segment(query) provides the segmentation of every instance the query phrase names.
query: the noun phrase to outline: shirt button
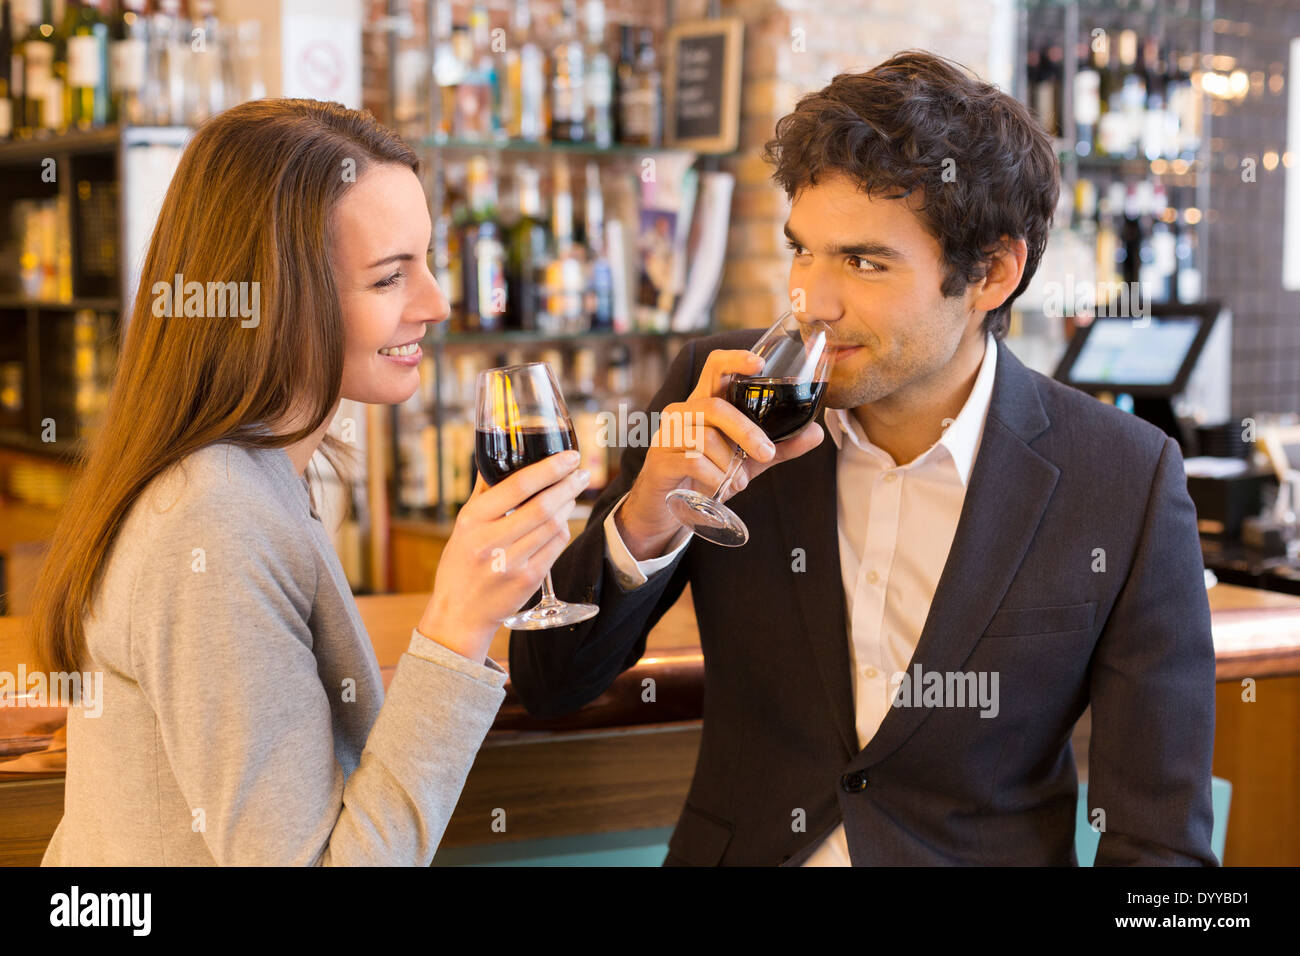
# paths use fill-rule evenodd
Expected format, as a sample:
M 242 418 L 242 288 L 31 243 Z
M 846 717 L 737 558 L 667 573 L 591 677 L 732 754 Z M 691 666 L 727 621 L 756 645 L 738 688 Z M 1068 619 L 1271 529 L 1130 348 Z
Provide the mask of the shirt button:
M 874 667 L 868 666 L 863 670 L 864 676 L 869 678 L 873 678 L 877 676 L 879 672 Z
M 867 574 L 867 578 L 868 582 L 874 585 L 878 583 L 880 579 L 876 571 L 872 570 Z
M 884 480 L 888 483 L 895 481 L 897 479 L 897 475 L 895 471 L 890 471 L 886 473 Z

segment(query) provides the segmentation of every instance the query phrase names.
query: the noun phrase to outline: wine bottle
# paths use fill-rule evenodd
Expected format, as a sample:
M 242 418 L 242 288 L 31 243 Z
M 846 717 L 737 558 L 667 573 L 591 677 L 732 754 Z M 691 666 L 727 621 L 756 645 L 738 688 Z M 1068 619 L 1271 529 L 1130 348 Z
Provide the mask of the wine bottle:
M 583 48 L 576 35 L 577 11 L 576 0 L 563 0 L 557 30 L 558 40 L 552 56 L 551 94 L 551 138 L 558 142 L 581 142 L 586 138 L 585 75 Z
M 532 142 L 542 141 L 546 136 L 545 113 L 546 85 L 545 57 L 532 35 L 532 23 L 528 0 L 516 0 L 513 16 L 511 45 L 506 56 L 507 81 L 505 87 L 505 108 L 506 128 L 509 137 Z
M 1093 152 L 1096 130 L 1100 115 L 1100 74 L 1096 66 L 1096 55 L 1086 42 L 1081 42 L 1076 50 L 1078 58 L 1074 84 L 1074 115 L 1076 151 L 1079 156 L 1087 156 Z
M 109 25 L 96 5 L 88 0 L 70 0 L 66 10 L 63 28 L 67 52 L 66 121 L 71 128 L 88 129 L 103 126 L 110 120 L 110 101 L 108 79 L 108 57 Z
M 497 215 L 497 189 L 485 157 L 477 156 L 470 160 L 467 171 L 467 193 L 469 217 L 462 234 L 464 317 L 467 330 L 489 332 L 501 330 L 507 309 L 508 295 L 505 271 L 505 250 Z
M 21 135 L 28 136 L 46 135 L 58 128 L 61 116 L 62 90 L 55 77 L 55 28 L 52 0 L 41 0 L 38 13 L 34 3 L 28 7 L 31 14 L 37 14 L 28 21 L 28 28 L 20 44 L 23 67 L 23 93 L 22 120 L 19 130 Z
M 614 125 L 612 113 L 613 93 L 613 76 L 611 60 L 604 50 L 605 18 L 604 0 L 587 0 L 585 11 L 586 37 L 587 43 L 584 59 L 586 70 L 584 82 L 584 96 L 586 107 L 586 135 L 598 147 L 607 148 L 613 144 Z
M 0 140 L 10 139 L 14 133 L 15 123 L 13 69 L 15 59 L 14 50 L 14 29 L 11 0 L 0 0 Z
M 507 278 L 508 300 L 506 322 L 507 328 L 529 331 L 536 330 L 539 294 L 541 290 L 547 255 L 547 234 L 542 215 L 540 192 L 540 174 L 536 168 L 521 165 L 515 172 L 519 217 L 509 231 L 508 267 Z
M 147 38 L 144 0 L 118 0 L 110 29 L 110 91 L 113 103 L 112 109 L 117 122 L 127 125 L 141 125 L 147 122 L 147 112 L 145 106 L 145 84 L 147 68 Z
M 604 231 L 604 206 L 598 164 L 590 160 L 585 166 L 584 241 L 587 251 L 587 264 L 585 280 L 584 310 L 591 330 L 602 331 L 611 329 L 613 320 L 613 281 L 611 267 L 605 252 Z

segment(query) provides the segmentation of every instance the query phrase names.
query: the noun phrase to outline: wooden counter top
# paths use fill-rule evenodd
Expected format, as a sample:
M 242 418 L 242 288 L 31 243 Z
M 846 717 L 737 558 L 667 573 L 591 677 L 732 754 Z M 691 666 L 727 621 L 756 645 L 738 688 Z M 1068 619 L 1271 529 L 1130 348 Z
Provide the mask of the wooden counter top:
M 604 694 L 575 714 L 541 720 L 527 714 L 507 682 L 507 695 L 488 739 L 535 738 L 562 732 L 602 731 L 701 719 L 703 698 L 703 662 L 689 588 L 649 635 L 646 654 L 635 666 L 622 674 Z M 1263 678 L 1300 674 L 1300 598 L 1220 583 L 1209 591 L 1216 651 L 1218 681 L 1235 681 L 1244 677 Z M 360 596 L 356 603 L 370 635 L 386 688 L 428 598 L 423 594 Z M 15 672 L 21 661 L 29 671 L 34 669 L 21 618 L 0 618 L 0 670 Z M 509 632 L 503 627 L 492 641 L 489 656 L 507 670 Z M 642 681 L 648 676 L 656 680 L 658 703 L 653 709 L 641 705 Z M 20 775 L 0 771 L 0 779 L 13 779 Z
M 507 698 L 478 754 L 440 847 L 462 847 L 674 825 L 690 785 L 700 746 L 703 666 L 689 590 L 649 636 L 646 655 L 604 694 L 577 714 L 544 722 L 526 715 L 507 683 Z M 1218 664 L 1214 773 L 1234 783 L 1226 865 L 1296 865 L 1299 861 L 1300 763 L 1295 746 L 1294 714 L 1300 702 L 1300 632 L 1300 598 L 1220 584 L 1209 591 Z M 42 770 L 28 773 L 0 772 L 0 865 L 37 865 L 64 810 L 62 728 L 47 753 L 30 755 L 46 762 Z M 358 604 L 387 684 L 428 596 L 418 594 L 359 597 Z M 32 666 L 21 619 L 0 617 L 0 670 L 15 671 L 20 661 Z M 1275 678 L 1256 703 L 1242 704 L 1242 689 L 1233 683 L 1242 677 Z M 643 677 L 656 677 L 659 703 L 652 709 L 639 704 Z M 1086 773 L 1087 730 L 1075 729 L 1075 755 L 1082 779 Z M 503 629 L 490 647 L 492 659 L 508 664 L 508 635 Z M 512 807 L 508 835 L 492 828 L 501 806 Z M 665 701 L 677 701 L 678 714 L 665 714 Z

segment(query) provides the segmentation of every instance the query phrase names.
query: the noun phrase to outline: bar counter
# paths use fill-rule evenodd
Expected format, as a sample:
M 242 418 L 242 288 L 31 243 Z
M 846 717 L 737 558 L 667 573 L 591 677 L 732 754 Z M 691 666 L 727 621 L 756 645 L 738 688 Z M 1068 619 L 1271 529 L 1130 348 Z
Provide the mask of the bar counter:
M 527 715 L 507 682 L 504 705 L 479 754 L 441 846 L 466 847 L 510 841 L 670 826 L 675 823 L 693 774 L 699 744 L 703 698 L 703 664 L 689 588 L 648 637 L 646 654 L 602 695 L 577 714 L 544 720 Z M 1209 591 L 1217 658 L 1215 774 L 1234 786 L 1224 862 L 1228 865 L 1294 865 L 1300 862 L 1300 757 L 1294 744 L 1300 707 L 1300 598 L 1219 583 Z M 64 756 L 61 730 L 55 730 L 47 751 L 0 762 L 0 866 L 37 864 L 62 813 Z M 427 593 L 358 597 L 357 603 L 387 684 L 427 599 Z M 35 669 L 21 618 L 0 618 L 0 670 Z M 1082 778 L 1086 778 L 1089 716 L 1086 712 L 1073 738 Z M 508 633 L 502 628 L 490 647 L 490 656 L 504 667 L 508 666 Z M 508 807 L 508 831 L 492 830 L 493 810 Z M 643 702 L 645 678 L 655 679 L 655 701 Z M 1242 701 L 1246 679 L 1253 680 L 1254 702 Z M 26 767 L 26 772 L 5 772 L 5 765 Z

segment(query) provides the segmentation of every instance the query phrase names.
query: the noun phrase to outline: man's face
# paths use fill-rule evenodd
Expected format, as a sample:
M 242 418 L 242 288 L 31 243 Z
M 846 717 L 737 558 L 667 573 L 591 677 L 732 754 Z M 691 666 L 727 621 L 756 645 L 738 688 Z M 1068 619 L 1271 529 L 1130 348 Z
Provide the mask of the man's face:
M 849 179 L 838 175 L 803 189 L 793 200 L 786 231 L 794 254 L 789 279 L 791 301 L 800 318 L 819 319 L 830 325 L 834 344 L 839 346 L 827 396 L 828 407 L 851 408 L 877 401 L 911 385 L 924 389 L 928 377 L 948 364 L 965 334 L 976 334 L 984 312 L 972 309 L 973 287 L 961 296 L 946 298 L 940 290 L 944 274 L 939 241 L 927 232 L 907 200 L 872 199 Z

